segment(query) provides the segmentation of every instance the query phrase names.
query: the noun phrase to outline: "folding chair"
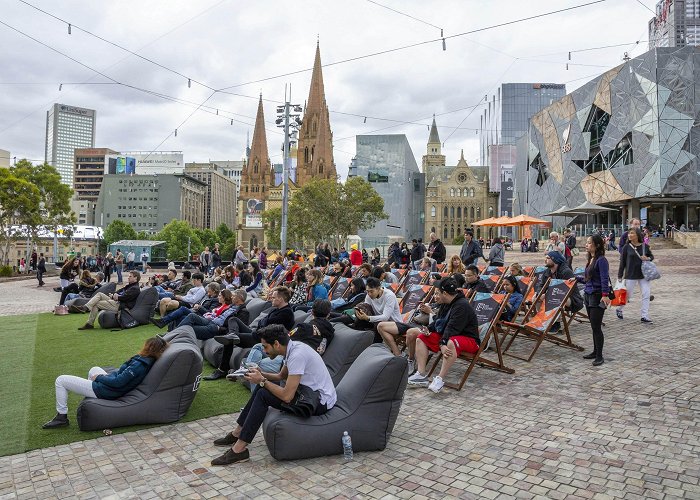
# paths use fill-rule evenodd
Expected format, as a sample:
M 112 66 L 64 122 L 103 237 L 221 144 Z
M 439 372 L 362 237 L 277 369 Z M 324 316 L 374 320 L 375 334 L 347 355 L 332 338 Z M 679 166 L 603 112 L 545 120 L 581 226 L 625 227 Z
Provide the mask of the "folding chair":
M 501 343 L 508 334 L 512 336 L 503 351 L 504 354 L 530 362 L 544 339 L 560 346 L 583 351 L 583 347 L 574 344 L 571 340 L 568 325 L 564 319 L 564 308 L 569 297 L 575 290 L 575 284 L 565 280 L 551 279 L 541 294 L 544 299 L 544 305 L 536 313 L 537 302 L 533 303 L 525 316 L 526 320 L 522 324 L 504 321 L 500 323 L 505 327 Z M 527 358 L 508 353 L 515 339 L 519 335 L 535 342 L 535 346 Z M 564 326 L 565 339 L 549 333 L 552 325 L 560 320 Z
M 498 275 L 488 275 L 482 274 L 477 277 L 484 283 L 484 284 L 488 289 L 490 293 L 496 292 L 502 280 L 502 276 Z
M 484 272 L 485 275 L 497 275 L 499 276 L 504 275 L 507 270 L 507 267 L 495 266 L 488 266 Z
M 411 287 L 416 285 L 420 285 L 426 282 L 429 277 L 429 273 L 425 271 L 409 271 L 406 277 L 400 285 L 399 291 L 404 292 L 408 291 Z
M 436 267 L 437 272 L 443 272 L 446 267 L 446 265 L 443 261 L 443 263 L 437 264 Z
M 450 276 L 450 274 L 445 272 L 439 273 L 441 272 L 431 272 L 429 278 L 427 282 L 429 285 L 434 286 L 435 282 L 442 279 L 446 278 Z
M 336 299 L 343 298 L 349 289 L 352 279 L 353 278 L 339 278 L 331 290 L 330 295 L 330 300 L 334 300 Z
M 501 340 L 498 334 L 498 325 L 500 316 L 507 304 L 509 295 L 496 294 L 479 292 L 475 294 L 470 303 L 477 314 L 480 341 L 479 348 L 476 354 L 464 353 L 460 354 L 459 358 L 468 361 L 468 365 L 458 384 L 446 382 L 445 385 L 456 390 L 461 390 L 475 365 L 511 374 L 516 371 L 506 366 L 503 360 L 503 353 L 501 347 Z M 487 349 L 493 337 L 495 345 L 495 351 L 498 361 L 482 357 L 483 352 Z M 438 352 L 428 376 L 432 375 L 442 357 L 442 353 Z
M 516 319 L 520 314 L 524 314 L 526 309 L 529 307 L 527 302 L 529 298 L 530 303 L 537 297 L 534 288 L 535 281 L 532 277 L 517 276 L 516 279 L 520 293 L 524 296 L 518 309 L 513 315 L 513 319 Z
M 417 312 L 420 305 L 424 303 L 428 303 L 432 298 L 434 291 L 434 287 L 427 285 L 412 285 L 406 292 L 399 302 L 399 309 L 404 323 L 410 323 Z M 400 350 L 404 349 L 406 345 L 406 340 L 404 335 L 398 335 L 395 340 Z
M 327 286 L 329 291 L 330 291 L 338 280 L 339 277 L 335 276 L 324 275 L 323 280 L 323 284 Z
M 397 279 L 399 284 L 401 284 L 405 277 L 407 272 L 407 269 L 401 268 L 394 268 L 390 270 L 392 271 L 391 272 Z
M 565 317 L 569 326 L 574 321 L 581 323 L 590 323 L 585 307 L 574 313 L 570 311 L 565 311 Z M 574 275 L 577 277 L 584 277 L 585 273 L 585 267 L 578 267 L 574 269 Z M 584 282 L 577 282 L 576 285 L 577 293 L 584 294 L 585 286 Z M 605 326 L 605 322 L 601 325 Z
M 523 269 L 523 271 L 527 277 L 532 277 L 535 270 L 535 267 L 531 266 L 524 266 Z

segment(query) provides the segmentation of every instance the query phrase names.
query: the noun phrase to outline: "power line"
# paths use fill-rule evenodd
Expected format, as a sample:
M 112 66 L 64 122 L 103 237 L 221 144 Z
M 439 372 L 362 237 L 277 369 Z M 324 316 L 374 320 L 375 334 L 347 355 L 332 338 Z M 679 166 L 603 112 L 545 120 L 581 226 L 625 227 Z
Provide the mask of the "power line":
M 496 24 L 444 37 L 444 39 L 449 39 L 461 37 L 472 34 L 523 22 L 585 7 L 607 1 L 608 0 L 594 0 L 586 3 L 552 11 L 523 18 Z M 324 68 L 386 54 L 437 42 L 442 42 L 443 37 L 427 40 L 359 56 L 349 58 L 329 63 L 321 64 Z M 238 87 L 294 75 L 312 70 L 314 68 L 306 68 L 260 79 L 237 84 L 221 88 L 220 91 Z
M 655 16 L 656 16 L 656 12 L 649 7 L 640 0 L 636 0 L 637 2 L 638 3 L 648 10 Z
M 385 5 L 379 3 L 373 0 L 366 0 L 369 2 L 383 8 L 391 11 L 419 22 L 435 28 L 442 31 L 442 28 L 426 21 L 406 13 Z

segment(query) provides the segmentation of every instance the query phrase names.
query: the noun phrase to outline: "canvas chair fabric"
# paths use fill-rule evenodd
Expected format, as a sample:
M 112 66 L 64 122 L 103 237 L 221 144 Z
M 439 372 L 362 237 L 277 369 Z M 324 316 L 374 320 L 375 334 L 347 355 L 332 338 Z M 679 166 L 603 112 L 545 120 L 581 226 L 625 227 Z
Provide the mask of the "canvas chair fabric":
M 506 366 L 503 360 L 502 341 L 498 334 L 499 319 L 508 302 L 509 294 L 498 294 L 479 292 L 472 297 L 471 304 L 477 316 L 480 340 L 479 349 L 476 354 L 464 353 L 460 354 L 459 359 L 467 360 L 468 364 L 458 383 L 445 382 L 446 386 L 457 390 L 461 390 L 476 365 L 510 374 L 514 374 L 515 370 Z M 485 357 L 484 353 L 493 339 L 494 343 L 493 350 L 496 356 L 496 360 Z M 428 375 L 432 375 L 442 358 L 442 354 L 439 351 Z M 458 366 L 455 362 L 452 369 Z
M 504 321 L 500 323 L 505 327 L 502 342 L 508 334 L 512 337 L 505 346 L 503 353 L 530 362 L 544 340 L 546 340 L 561 346 L 581 351 L 584 349 L 573 343 L 564 316 L 564 309 L 571 294 L 576 291 L 575 284 L 567 280 L 555 279 L 550 279 L 546 287 L 542 289 L 543 305 L 537 310 L 537 300 L 530 307 L 522 324 Z M 522 336 L 536 343 L 528 357 L 517 356 L 508 352 L 517 336 Z M 563 324 L 564 337 L 559 337 L 549 333 L 553 325 L 559 321 Z

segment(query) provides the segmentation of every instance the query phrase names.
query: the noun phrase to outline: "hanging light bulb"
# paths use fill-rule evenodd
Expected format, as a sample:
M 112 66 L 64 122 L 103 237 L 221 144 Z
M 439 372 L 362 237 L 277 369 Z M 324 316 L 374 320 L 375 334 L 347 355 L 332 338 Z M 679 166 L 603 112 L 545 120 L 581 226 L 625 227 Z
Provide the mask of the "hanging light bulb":
M 234 119 L 231 119 L 231 120 L 230 124 L 233 125 L 234 123 Z
M 216 108 L 216 114 L 218 117 L 219 112 L 218 108 L 217 110 Z
M 566 70 L 570 69 L 569 68 L 569 64 L 567 62 L 566 66 Z
M 568 59 L 570 62 L 571 58 L 571 53 L 569 50 L 568 55 Z
M 63 83 L 59 84 L 59 91 L 62 91 L 62 84 Z
M 68 33 L 69 35 L 72 34 L 71 25 L 72 24 L 68 24 Z
M 188 78 L 188 88 L 191 88 L 191 79 Z
M 365 115 L 363 123 L 366 123 L 367 122 L 367 118 Z
M 174 134 L 175 137 L 177 137 L 177 134 L 178 132 L 176 127 Z
M 443 51 L 446 51 L 446 42 L 444 37 L 442 40 L 442 45 Z

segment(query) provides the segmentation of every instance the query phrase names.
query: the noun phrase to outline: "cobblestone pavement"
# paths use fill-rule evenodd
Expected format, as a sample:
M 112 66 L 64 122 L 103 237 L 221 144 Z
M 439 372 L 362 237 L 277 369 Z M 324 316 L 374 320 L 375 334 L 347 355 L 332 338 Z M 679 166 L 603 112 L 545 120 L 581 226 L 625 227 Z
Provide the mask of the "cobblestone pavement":
M 270 457 L 261 435 L 251 445 L 251 462 L 222 468 L 210 467 L 210 459 L 222 452 L 210 443 L 230 429 L 234 416 L 223 416 L 96 439 L 0 458 L 0 498 L 138 498 L 175 497 L 198 498 L 346 498 L 445 498 L 700 498 L 700 388 L 697 312 L 700 257 L 687 250 L 658 250 L 657 255 L 664 277 L 653 284 L 652 326 L 639 323 L 638 300 L 627 307 L 625 321 L 606 313 L 605 364 L 595 369 L 576 352 L 544 344 L 531 363 L 507 359 L 516 372 L 513 376 L 476 368 L 462 391 L 445 390 L 437 396 L 425 389 L 408 389 L 388 448 L 382 452 L 356 454 L 352 462 L 344 463 L 341 456 L 280 463 Z M 12 301 L 32 300 L 41 311 L 56 297 L 20 282 L 8 286 L 1 294 Z M 573 328 L 575 340 L 589 350 L 592 344 L 589 326 L 578 325 Z M 508 253 L 509 259 L 530 263 L 543 257 Z M 0 313 L 14 312 L 9 304 Z

